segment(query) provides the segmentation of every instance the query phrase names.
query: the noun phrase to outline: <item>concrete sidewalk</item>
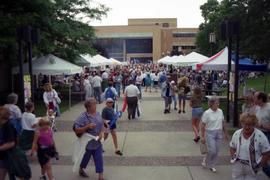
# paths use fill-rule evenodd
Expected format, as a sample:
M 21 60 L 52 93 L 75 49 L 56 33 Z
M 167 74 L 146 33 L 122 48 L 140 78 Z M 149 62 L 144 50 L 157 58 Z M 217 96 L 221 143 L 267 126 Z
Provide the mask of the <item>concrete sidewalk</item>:
M 111 137 L 104 143 L 104 163 L 105 169 L 104 174 L 106 179 L 113 180 L 162 180 L 166 179 L 171 180 L 227 180 L 231 179 L 231 165 L 229 164 L 228 147 L 228 142 L 223 142 L 221 150 L 219 154 L 220 158 L 218 164 L 216 173 L 213 173 L 206 169 L 204 169 L 200 166 L 202 155 L 200 154 L 199 145 L 193 142 L 193 133 L 191 127 L 191 110 L 187 103 L 185 114 L 179 114 L 173 109 L 170 114 L 163 114 L 164 103 L 160 96 L 160 93 L 145 93 L 141 105 L 143 113 L 140 118 L 133 120 L 127 120 L 127 113 L 124 113 L 122 118 L 118 121 L 118 138 L 119 146 L 125 155 L 121 157 L 115 155 Z M 68 180 L 77 179 L 81 179 L 78 174 L 72 172 L 72 164 L 71 160 L 72 146 L 76 138 L 72 130 L 73 121 L 78 117 L 80 113 L 84 111 L 83 103 L 79 103 L 71 108 L 69 111 L 63 113 L 57 124 L 59 130 L 55 135 L 55 139 L 60 155 L 60 161 L 53 160 L 53 171 L 56 179 L 63 179 Z M 32 162 L 33 179 L 38 179 L 40 172 L 40 168 L 36 162 Z M 94 171 L 93 163 L 91 162 L 88 167 L 89 179 L 96 179 L 97 177 Z M 259 180 L 265 180 L 268 178 L 261 174 Z M 102 104 L 97 106 L 99 111 L 105 106 Z M 119 107 L 121 107 L 122 102 L 118 101 Z

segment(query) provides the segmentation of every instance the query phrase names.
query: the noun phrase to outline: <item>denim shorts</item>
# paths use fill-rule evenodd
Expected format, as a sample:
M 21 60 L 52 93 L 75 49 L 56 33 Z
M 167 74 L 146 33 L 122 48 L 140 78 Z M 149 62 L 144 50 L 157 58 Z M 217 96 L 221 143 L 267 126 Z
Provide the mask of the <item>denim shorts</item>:
M 196 108 L 192 108 L 192 118 L 201 118 L 203 113 L 203 108 L 202 107 L 198 107 Z
M 178 95 L 178 100 L 186 100 L 187 96 L 185 95 Z

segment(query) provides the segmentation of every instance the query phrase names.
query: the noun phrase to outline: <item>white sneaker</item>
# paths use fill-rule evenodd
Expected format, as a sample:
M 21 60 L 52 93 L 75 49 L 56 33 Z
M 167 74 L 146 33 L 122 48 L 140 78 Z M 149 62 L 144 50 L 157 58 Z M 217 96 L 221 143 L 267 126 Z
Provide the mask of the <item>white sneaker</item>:
M 206 164 L 203 160 L 203 162 L 201 162 L 202 167 L 205 168 L 206 168 Z
M 204 157 L 201 163 L 202 167 L 205 168 L 207 167 L 206 164 L 205 160 L 206 162 L 206 157 Z
M 210 171 L 215 172 L 217 171 L 216 168 L 212 167 L 211 169 L 210 167 Z

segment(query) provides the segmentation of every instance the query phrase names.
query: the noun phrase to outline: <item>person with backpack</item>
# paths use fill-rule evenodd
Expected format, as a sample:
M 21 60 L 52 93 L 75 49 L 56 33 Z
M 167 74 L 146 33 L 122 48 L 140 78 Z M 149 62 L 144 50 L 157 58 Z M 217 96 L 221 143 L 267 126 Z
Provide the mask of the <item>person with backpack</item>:
M 104 98 L 105 100 L 109 98 L 113 99 L 114 100 L 113 107 L 114 109 L 115 105 L 115 102 L 118 98 L 118 94 L 116 90 L 113 86 L 113 82 L 111 80 L 108 85 L 110 85 L 105 89 L 104 94 Z

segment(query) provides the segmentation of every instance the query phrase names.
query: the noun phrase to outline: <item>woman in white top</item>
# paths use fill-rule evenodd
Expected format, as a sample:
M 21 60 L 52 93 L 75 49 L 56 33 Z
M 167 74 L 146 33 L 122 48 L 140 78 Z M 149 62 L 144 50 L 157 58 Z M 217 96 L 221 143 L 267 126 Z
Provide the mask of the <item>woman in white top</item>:
M 224 117 L 223 112 L 219 107 L 219 99 L 215 97 L 211 97 L 213 98 L 209 99 L 208 104 L 210 108 L 204 112 L 203 116 L 202 117 L 202 124 L 201 128 L 202 138 L 201 142 L 204 144 L 206 143 L 208 152 L 207 153 L 205 158 L 203 159 L 202 166 L 205 167 L 209 168 L 212 172 L 216 172 L 216 168 L 215 167 L 219 150 L 223 137 L 223 131 L 226 139 L 227 139 L 227 133 L 226 131 Z
M 92 97 L 92 91 L 93 93 L 92 86 L 88 77 L 89 76 L 85 76 L 84 83 L 85 98 L 85 100 L 86 100 Z
M 60 116 L 60 112 L 59 105 L 57 105 L 61 103 L 61 99 L 58 97 L 58 93 L 53 89 L 51 84 L 50 83 L 46 83 L 44 86 L 45 93 L 44 91 L 43 95 L 43 99 L 45 104 L 47 108 L 47 110 L 52 109 L 53 109 L 54 112 L 56 112 L 56 116 Z
M 245 113 L 240 116 L 240 121 L 243 128 L 236 131 L 233 135 L 232 139 L 230 143 L 230 153 L 232 157 L 231 163 L 233 163 L 232 174 L 232 180 L 258 180 L 257 173 L 259 168 L 264 166 L 267 162 L 270 157 L 270 146 L 268 141 L 266 137 L 263 132 L 256 128 L 258 124 L 258 120 L 255 114 Z

